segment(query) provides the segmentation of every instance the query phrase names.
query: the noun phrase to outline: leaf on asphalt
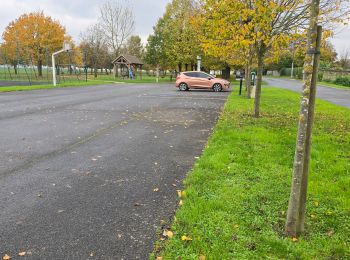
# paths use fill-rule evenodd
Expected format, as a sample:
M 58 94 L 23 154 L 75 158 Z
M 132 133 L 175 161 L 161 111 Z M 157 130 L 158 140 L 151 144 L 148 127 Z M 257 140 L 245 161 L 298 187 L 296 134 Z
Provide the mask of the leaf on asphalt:
M 174 187 L 178 186 L 174 183 L 171 185 Z
M 21 256 L 25 256 L 26 254 L 26 252 L 24 250 L 23 252 L 19 252 L 18 255 Z
M 90 253 L 90 257 L 92 257 L 96 254 L 93 252 L 92 252 Z
M 92 161 L 97 161 L 97 159 L 95 158 L 91 158 Z
M 158 163 L 156 162 L 154 162 L 154 165 L 158 165 Z
M 190 237 L 183 235 L 181 238 L 182 241 L 192 241 L 192 239 Z
M 61 213 L 65 211 L 66 210 L 58 210 L 58 213 Z
M 3 260 L 8 260 L 12 258 L 8 255 L 6 254 L 3 256 Z
M 170 238 L 172 238 L 174 234 L 173 233 L 172 231 L 168 230 L 165 229 L 163 232 L 163 236 Z
M 159 188 L 154 188 L 153 190 L 154 192 L 158 192 L 159 190 Z
M 292 240 L 293 242 L 297 242 L 299 240 L 295 237 L 293 237 Z

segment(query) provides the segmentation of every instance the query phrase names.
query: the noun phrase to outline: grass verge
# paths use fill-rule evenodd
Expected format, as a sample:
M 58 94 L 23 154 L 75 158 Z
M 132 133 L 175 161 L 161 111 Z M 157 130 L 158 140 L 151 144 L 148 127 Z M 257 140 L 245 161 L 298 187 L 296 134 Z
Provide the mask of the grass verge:
M 4 92 L 21 91 L 35 90 L 44 89 L 65 88 L 63 87 L 81 87 L 97 85 L 105 84 L 109 84 L 109 83 L 105 81 L 91 80 L 93 81 L 82 82 L 78 82 L 62 83 L 58 85 L 55 87 L 51 84 L 36 85 L 26 86 L 16 86 L 0 87 L 0 92 Z
M 350 110 L 317 99 L 313 144 L 311 170 L 309 181 L 309 193 L 307 209 L 307 232 L 295 242 L 283 236 L 283 232 L 290 188 L 299 106 L 299 95 L 290 91 L 273 88 L 264 88 L 262 96 L 262 117 L 258 119 L 251 118 L 253 101 L 238 96 L 234 93 L 230 96 L 221 117 L 209 141 L 203 154 L 185 180 L 185 191 L 182 195 L 182 203 L 171 226 L 173 237 L 165 241 L 157 242 L 151 258 L 161 256 L 165 259 L 205 259 L 239 259 L 350 259 L 350 253 L 350 116 Z

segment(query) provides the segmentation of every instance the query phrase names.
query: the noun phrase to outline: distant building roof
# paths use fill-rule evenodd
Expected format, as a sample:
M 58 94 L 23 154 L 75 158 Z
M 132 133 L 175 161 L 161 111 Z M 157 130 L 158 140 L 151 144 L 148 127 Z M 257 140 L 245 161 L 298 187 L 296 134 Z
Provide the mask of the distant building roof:
M 125 54 L 123 54 L 121 55 L 112 61 L 113 64 L 128 64 L 143 65 L 143 63 L 138 57 L 131 55 Z

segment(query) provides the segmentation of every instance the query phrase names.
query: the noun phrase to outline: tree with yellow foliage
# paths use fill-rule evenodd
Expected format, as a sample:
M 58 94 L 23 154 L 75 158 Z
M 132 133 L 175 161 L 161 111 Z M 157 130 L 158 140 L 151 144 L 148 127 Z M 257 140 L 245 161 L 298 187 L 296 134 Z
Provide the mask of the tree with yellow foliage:
M 29 59 L 36 63 L 38 71 L 38 75 L 42 77 L 42 71 L 43 61 L 46 59 L 47 53 L 52 53 L 62 48 L 63 42 L 66 40 L 71 41 L 70 37 L 66 35 L 65 28 L 57 21 L 46 15 L 41 11 L 22 15 L 17 19 L 11 22 L 6 28 L 2 36 L 4 41 L 3 47 L 8 57 L 12 60 L 17 61 L 19 56 L 28 60 Z

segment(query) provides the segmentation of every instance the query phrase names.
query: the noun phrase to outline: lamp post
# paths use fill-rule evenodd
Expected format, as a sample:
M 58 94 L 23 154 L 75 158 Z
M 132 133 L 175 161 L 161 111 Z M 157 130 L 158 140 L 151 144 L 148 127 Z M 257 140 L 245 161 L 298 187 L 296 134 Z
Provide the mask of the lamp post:
M 71 47 L 69 43 L 65 41 L 63 44 L 63 49 L 60 50 L 52 54 L 52 65 L 53 81 L 53 85 L 56 86 L 57 84 L 56 80 L 56 76 L 55 59 L 55 55 L 57 55 L 63 52 L 69 52 L 71 49 Z
M 201 57 L 199 54 L 197 57 L 197 71 L 201 71 Z

